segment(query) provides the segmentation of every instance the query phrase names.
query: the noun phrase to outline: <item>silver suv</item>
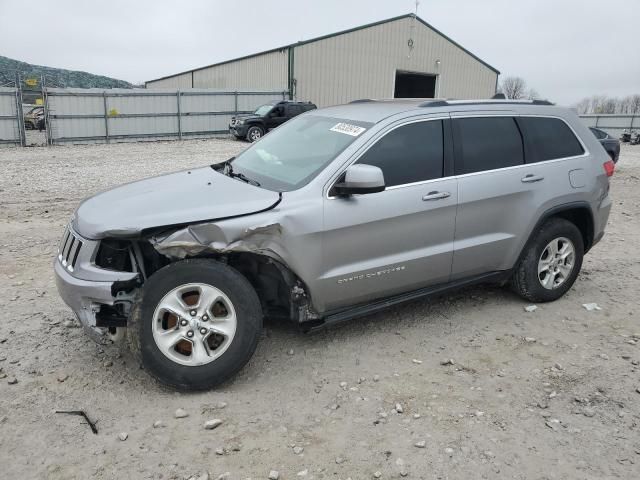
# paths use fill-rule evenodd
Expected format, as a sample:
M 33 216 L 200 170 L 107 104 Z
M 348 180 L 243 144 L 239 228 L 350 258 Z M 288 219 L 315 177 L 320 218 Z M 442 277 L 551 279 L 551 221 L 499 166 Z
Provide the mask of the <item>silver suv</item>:
M 59 293 L 93 337 L 123 337 L 151 375 L 179 389 L 207 389 L 230 378 L 248 361 L 256 348 L 264 317 L 283 318 L 309 330 L 357 317 L 404 302 L 480 282 L 507 284 L 530 302 L 550 302 L 562 296 L 576 280 L 585 253 L 602 238 L 611 206 L 609 179 L 615 166 L 598 141 L 571 111 L 543 102 L 413 100 L 363 101 L 304 113 L 275 130 L 237 156 L 222 163 L 131 183 L 91 197 L 80 204 L 63 236 L 55 264 Z

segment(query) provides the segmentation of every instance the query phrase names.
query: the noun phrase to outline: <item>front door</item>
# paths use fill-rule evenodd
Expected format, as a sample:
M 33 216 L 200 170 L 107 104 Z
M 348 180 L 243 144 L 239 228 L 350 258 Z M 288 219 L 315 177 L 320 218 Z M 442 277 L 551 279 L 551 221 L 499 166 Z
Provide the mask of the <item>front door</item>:
M 344 197 L 329 197 L 324 200 L 323 264 L 325 269 L 319 283 L 323 296 L 326 300 L 325 310 L 337 309 L 445 282 L 450 279 L 457 198 L 457 179 L 444 177 L 444 120 L 436 119 L 405 124 L 390 130 L 358 159 L 357 163 L 373 165 L 381 168 L 385 177 L 386 190 L 382 192 Z
M 284 123 L 288 119 L 285 115 L 285 109 L 284 105 L 276 105 L 267 116 L 266 122 L 267 126 L 267 129 L 272 129 L 277 127 Z

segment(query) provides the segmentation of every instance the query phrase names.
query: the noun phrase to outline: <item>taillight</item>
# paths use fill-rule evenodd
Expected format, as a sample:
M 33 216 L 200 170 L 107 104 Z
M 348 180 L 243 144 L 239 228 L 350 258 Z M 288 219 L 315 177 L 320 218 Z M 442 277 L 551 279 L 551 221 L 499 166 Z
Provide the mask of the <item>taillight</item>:
M 614 173 L 615 168 L 615 164 L 611 159 L 603 164 L 604 169 L 607 176 L 607 177 L 611 177 Z

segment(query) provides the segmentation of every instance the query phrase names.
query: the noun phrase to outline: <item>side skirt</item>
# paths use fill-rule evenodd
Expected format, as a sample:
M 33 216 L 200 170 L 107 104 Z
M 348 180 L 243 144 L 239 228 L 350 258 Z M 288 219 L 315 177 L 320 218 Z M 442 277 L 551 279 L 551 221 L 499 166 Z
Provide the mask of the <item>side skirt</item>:
M 303 323 L 301 326 L 305 332 L 310 332 L 318 330 L 356 318 L 375 313 L 393 306 L 423 298 L 441 295 L 456 290 L 473 285 L 485 283 L 503 283 L 510 277 L 511 271 L 499 271 L 479 275 L 443 284 L 427 287 L 410 292 L 401 294 L 364 304 L 336 311 L 328 312 L 319 319 Z

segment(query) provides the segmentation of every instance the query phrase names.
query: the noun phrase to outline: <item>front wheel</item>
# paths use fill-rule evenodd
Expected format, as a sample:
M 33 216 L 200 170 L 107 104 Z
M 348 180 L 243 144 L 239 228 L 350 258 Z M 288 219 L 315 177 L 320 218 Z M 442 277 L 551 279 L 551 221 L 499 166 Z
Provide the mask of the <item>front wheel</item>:
M 251 126 L 247 132 L 247 136 L 246 137 L 248 141 L 253 142 L 254 142 L 260 139 L 264 134 L 264 132 L 262 128 L 257 126 Z
M 142 297 L 134 309 L 131 318 L 130 332 L 132 349 L 137 353 L 144 367 L 162 383 L 183 390 L 202 390 L 211 388 L 229 379 L 245 365 L 254 353 L 262 327 L 262 313 L 257 294 L 246 278 L 234 269 L 216 261 L 201 259 L 190 259 L 171 264 L 156 272 L 144 285 Z
M 565 294 L 571 287 L 575 281 L 580 271 L 584 253 L 584 244 L 581 232 L 573 223 L 561 218 L 553 218 L 544 223 L 536 235 L 527 247 L 522 259 L 515 269 L 511 282 L 513 289 L 522 297 L 533 302 L 547 302 L 556 300 Z

